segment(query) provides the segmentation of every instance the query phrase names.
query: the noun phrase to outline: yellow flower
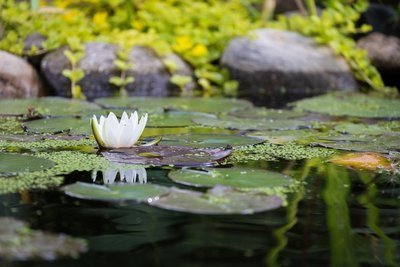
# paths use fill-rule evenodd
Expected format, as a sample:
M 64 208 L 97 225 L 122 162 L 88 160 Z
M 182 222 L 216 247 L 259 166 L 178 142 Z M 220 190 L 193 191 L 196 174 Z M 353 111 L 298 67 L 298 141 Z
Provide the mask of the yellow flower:
M 62 9 L 64 9 L 68 6 L 69 2 L 64 0 L 62 1 L 55 1 L 54 3 L 55 7 Z M 44 2 L 46 2 L 45 0 Z
M 78 14 L 79 13 L 75 10 L 71 10 L 69 11 L 64 13 L 63 18 L 64 21 L 69 22 L 73 22 L 75 18 Z
M 207 55 L 208 51 L 207 47 L 202 44 L 196 44 L 198 45 L 194 46 L 190 53 L 192 56 L 197 57 L 202 57 L 206 55 Z
M 145 26 L 143 22 L 135 20 L 133 22 L 132 20 L 131 26 L 135 29 L 139 31 L 141 31 L 144 27 Z
M 108 17 L 108 13 L 104 11 L 95 13 L 92 19 L 93 24 L 99 28 L 104 28 L 108 27 L 108 20 L 107 22 Z
M 180 52 L 186 51 L 190 49 L 193 45 L 192 41 L 190 40 L 188 36 L 181 36 L 177 38 L 174 46 L 173 47 L 175 51 Z

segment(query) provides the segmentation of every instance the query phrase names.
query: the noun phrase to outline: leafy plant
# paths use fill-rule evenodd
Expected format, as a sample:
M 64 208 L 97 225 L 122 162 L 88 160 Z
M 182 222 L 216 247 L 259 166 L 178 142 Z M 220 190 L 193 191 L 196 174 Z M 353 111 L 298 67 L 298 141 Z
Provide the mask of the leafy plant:
M 126 50 L 121 50 L 117 51 L 117 58 L 114 62 L 115 66 L 119 69 L 120 73 L 120 76 L 115 76 L 110 78 L 109 81 L 112 84 L 116 85 L 120 90 L 119 92 L 120 96 L 127 96 L 128 94 L 126 88 L 127 85 L 134 82 L 134 77 L 130 76 L 127 76 L 127 72 L 132 66 L 132 65 L 129 61 L 129 54 L 128 50 L 124 49 Z
M 72 98 L 77 99 L 86 99 L 82 92 L 81 87 L 77 84 L 84 76 L 84 71 L 78 68 L 77 65 L 78 61 L 82 59 L 84 55 L 84 48 L 79 39 L 72 37 L 68 39 L 69 49 L 64 51 L 64 55 L 66 56 L 69 61 L 71 65 L 71 69 L 67 69 L 62 71 L 63 76 L 69 78 L 71 82 L 71 92 Z

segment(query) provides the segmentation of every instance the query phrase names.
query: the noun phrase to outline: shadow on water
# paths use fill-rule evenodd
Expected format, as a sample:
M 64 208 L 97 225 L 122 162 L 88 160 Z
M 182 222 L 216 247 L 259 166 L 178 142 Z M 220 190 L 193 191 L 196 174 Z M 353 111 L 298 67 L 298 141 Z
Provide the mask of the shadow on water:
M 1 196 L 0 216 L 13 216 L 28 222 L 33 228 L 85 238 L 89 243 L 89 252 L 83 255 L 77 260 L 59 260 L 55 262 L 23 262 L 3 263 L 3 266 L 139 266 L 339 266 L 397 266 L 400 262 L 400 256 L 398 252 L 400 240 L 400 185 L 390 182 L 390 178 L 366 172 L 350 170 L 330 164 L 324 163 L 317 159 L 298 162 L 258 162 L 257 166 L 287 174 L 302 182 L 295 192 L 289 195 L 287 206 L 276 210 L 252 215 L 209 216 L 188 214 L 163 210 L 157 208 L 131 202 L 117 204 L 73 199 L 57 191 L 45 191 L 23 192 Z M 167 176 L 167 170 L 156 168 L 148 170 L 148 181 L 170 186 L 175 184 Z M 81 181 L 92 182 L 91 172 L 82 172 L 69 175 L 65 180 L 65 184 Z M 101 183 L 100 176 L 96 182 Z

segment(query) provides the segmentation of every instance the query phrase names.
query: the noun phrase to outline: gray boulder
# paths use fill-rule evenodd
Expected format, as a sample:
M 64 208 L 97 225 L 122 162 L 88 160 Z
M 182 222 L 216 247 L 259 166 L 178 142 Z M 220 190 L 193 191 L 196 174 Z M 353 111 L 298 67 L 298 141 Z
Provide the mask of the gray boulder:
M 118 47 L 115 45 L 97 42 L 93 42 L 85 44 L 85 57 L 78 63 L 78 67 L 85 72 L 85 76 L 79 83 L 86 97 L 90 100 L 97 98 L 115 95 L 118 91 L 117 87 L 108 82 L 111 77 L 120 75 L 119 71 L 114 64 Z M 126 75 L 135 77 L 134 83 L 128 85 L 127 90 L 129 95 L 140 96 L 170 96 L 178 93 L 180 89 L 170 83 L 170 74 L 160 58 L 150 49 L 143 47 L 135 47 L 130 51 L 129 58 L 133 65 Z M 62 96 L 70 96 L 70 81 L 62 75 L 62 70 L 70 68 L 70 64 L 64 54 L 66 46 L 46 55 L 42 61 L 41 65 L 41 69 L 44 76 L 49 85 L 53 88 L 55 95 Z M 193 74 L 189 67 L 179 58 L 178 59 L 187 67 L 192 76 Z
M 373 65 L 380 69 L 400 69 L 400 39 L 396 37 L 392 36 L 388 36 L 378 32 L 374 32 L 358 40 L 357 46 L 362 49 L 366 50 L 371 61 Z
M 357 90 L 357 84 L 345 60 L 337 56 L 327 47 L 316 44 L 312 39 L 293 32 L 268 29 L 261 29 L 252 32 L 246 37 L 241 37 L 233 39 L 226 48 L 221 59 L 221 65 L 228 68 L 232 78 L 239 82 L 239 96 L 253 100 L 257 104 L 278 107 L 288 102 L 336 90 L 351 91 Z
M 0 50 L 0 98 L 31 98 L 39 96 L 40 84 L 36 72 L 31 65 L 21 58 L 6 52 Z

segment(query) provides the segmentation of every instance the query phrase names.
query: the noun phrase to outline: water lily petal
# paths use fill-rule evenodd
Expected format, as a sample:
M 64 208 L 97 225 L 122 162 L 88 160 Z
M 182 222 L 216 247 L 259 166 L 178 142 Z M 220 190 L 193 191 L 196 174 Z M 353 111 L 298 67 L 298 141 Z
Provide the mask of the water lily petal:
M 119 148 L 120 133 L 120 126 L 118 120 L 116 116 L 113 112 L 110 112 L 104 123 L 104 129 L 103 140 L 106 146 L 106 147 L 113 148 Z
M 133 146 L 135 140 L 133 140 L 134 134 L 134 130 L 135 126 L 132 119 L 127 119 L 128 117 L 126 114 L 126 121 L 121 122 L 122 126 L 121 127 L 120 143 L 120 147 L 129 147 Z
M 121 125 L 123 125 L 127 123 L 129 119 L 127 113 L 124 111 L 121 117 L 120 124 Z
M 105 147 L 106 145 L 103 138 L 103 129 L 102 125 L 98 123 L 97 117 L 94 115 L 90 122 L 91 124 L 92 130 L 96 141 L 100 147 Z M 100 120 L 100 122 L 102 118 L 101 116 Z
M 139 123 L 135 129 L 134 135 L 135 136 L 131 138 L 134 140 L 133 143 L 136 143 L 139 139 L 146 125 L 148 117 L 147 113 L 143 116 L 142 116 L 139 122 Z

